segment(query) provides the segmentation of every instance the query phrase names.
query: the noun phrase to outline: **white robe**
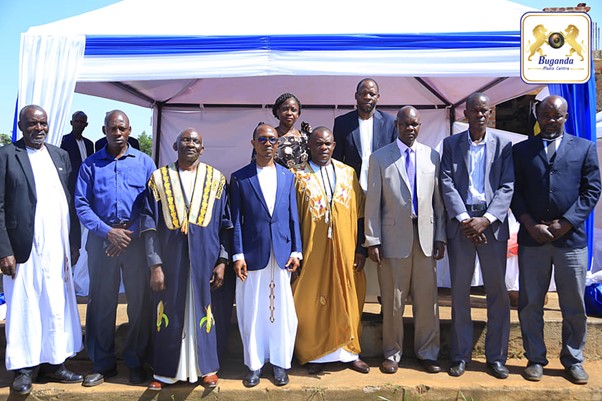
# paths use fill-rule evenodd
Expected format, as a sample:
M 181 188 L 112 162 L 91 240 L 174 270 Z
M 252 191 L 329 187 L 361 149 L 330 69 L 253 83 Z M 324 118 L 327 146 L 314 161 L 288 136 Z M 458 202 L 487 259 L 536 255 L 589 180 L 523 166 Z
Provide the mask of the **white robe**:
M 11 370 L 36 366 L 42 363 L 59 364 L 82 349 L 82 334 L 80 320 L 74 290 L 70 264 L 69 235 L 69 213 L 67 200 L 55 166 L 46 148 L 38 150 L 27 149 L 34 176 L 37 200 L 32 251 L 28 260 L 22 264 L 17 264 L 15 279 L 4 275 L 3 282 L 7 305 L 6 334 L 7 341 L 6 356 L 6 369 Z

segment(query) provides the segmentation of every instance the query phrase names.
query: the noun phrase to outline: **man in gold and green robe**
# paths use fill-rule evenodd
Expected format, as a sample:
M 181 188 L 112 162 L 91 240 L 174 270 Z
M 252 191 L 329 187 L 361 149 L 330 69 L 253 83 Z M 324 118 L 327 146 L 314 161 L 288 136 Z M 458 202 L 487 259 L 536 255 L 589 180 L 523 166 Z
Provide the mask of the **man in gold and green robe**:
M 151 274 L 152 303 L 156 321 L 153 339 L 153 359 L 154 380 L 149 384 L 149 390 L 160 390 L 164 385 L 187 380 L 194 383 L 200 378 L 205 387 L 215 387 L 218 380 L 217 373 L 219 369 L 216 324 L 229 325 L 230 317 L 226 315 L 221 321 L 213 295 L 223 284 L 225 266 L 228 259 L 229 230 L 232 226 L 227 200 L 226 183 L 224 175 L 216 169 L 198 160 L 204 149 L 201 135 L 193 128 L 187 128 L 178 135 L 174 148 L 178 153 L 178 161 L 154 171 L 149 181 L 146 207 L 142 214 L 142 234 L 145 240 L 147 261 Z
M 363 241 L 363 219 L 364 195 L 354 170 L 350 167 L 331 158 L 335 145 L 332 131 L 323 127 L 318 127 L 311 133 L 308 144 L 311 154 L 311 160 L 295 170 L 298 209 L 302 238 L 304 259 L 300 275 L 294 283 L 293 291 L 298 320 L 298 327 L 295 354 L 301 364 L 308 364 L 309 374 L 316 374 L 322 371 L 324 363 L 335 362 L 349 363 L 350 368 L 362 373 L 368 373 L 369 366 L 359 358 L 360 351 L 361 319 L 366 290 L 366 283 L 363 268 L 366 254 L 361 245 Z

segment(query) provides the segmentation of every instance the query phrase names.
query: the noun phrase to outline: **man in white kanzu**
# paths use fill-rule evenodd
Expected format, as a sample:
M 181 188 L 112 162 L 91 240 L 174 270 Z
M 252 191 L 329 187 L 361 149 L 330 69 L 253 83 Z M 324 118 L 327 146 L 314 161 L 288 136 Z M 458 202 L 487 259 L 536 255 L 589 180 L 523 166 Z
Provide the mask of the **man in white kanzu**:
M 297 325 L 297 319 L 290 281 L 291 273 L 297 270 L 301 256 L 301 237 L 299 228 L 294 175 L 288 170 L 273 161 L 278 147 L 278 135 L 275 127 L 261 123 L 255 130 L 251 142 L 256 152 L 256 159 L 232 174 L 230 185 L 230 199 L 233 227 L 233 244 L 232 249 L 235 272 L 238 278 L 236 285 L 236 299 L 238 324 L 243 344 L 244 362 L 249 370 L 243 382 L 246 387 L 255 387 L 259 382 L 264 364 L 269 361 L 273 368 L 274 382 L 279 387 L 290 382 L 286 370 L 291 368 Z
M 0 149 L 0 265 L 7 305 L 6 332 L 7 343 L 5 360 L 7 370 L 14 370 L 13 392 L 24 396 L 32 391 L 32 373 L 39 364 L 38 382 L 55 381 L 65 383 L 81 383 L 84 377 L 66 369 L 64 361 L 82 349 L 82 333 L 73 284 L 71 266 L 78 259 L 79 239 L 79 230 L 72 230 L 70 243 L 70 224 L 79 228 L 68 189 L 71 168 L 68 154 L 60 148 L 44 143 L 48 130 L 47 114 L 40 106 L 29 105 L 20 110 L 18 126 L 23 135 L 22 139 Z

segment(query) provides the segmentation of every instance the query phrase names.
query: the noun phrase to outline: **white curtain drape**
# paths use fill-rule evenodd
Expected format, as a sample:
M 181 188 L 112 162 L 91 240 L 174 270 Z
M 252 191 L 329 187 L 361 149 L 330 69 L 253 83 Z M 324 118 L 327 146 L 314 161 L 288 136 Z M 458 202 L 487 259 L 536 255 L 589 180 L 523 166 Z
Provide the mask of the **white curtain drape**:
M 73 97 L 79 69 L 83 61 L 86 40 L 84 35 L 66 36 L 46 35 L 48 36 L 22 34 L 21 39 L 18 109 L 30 104 L 36 104 L 42 107 L 48 113 L 49 131 L 47 142 L 58 146 L 64 133 L 65 126 L 69 119 L 68 113 L 70 109 Z M 22 136 L 19 131 L 16 137 Z

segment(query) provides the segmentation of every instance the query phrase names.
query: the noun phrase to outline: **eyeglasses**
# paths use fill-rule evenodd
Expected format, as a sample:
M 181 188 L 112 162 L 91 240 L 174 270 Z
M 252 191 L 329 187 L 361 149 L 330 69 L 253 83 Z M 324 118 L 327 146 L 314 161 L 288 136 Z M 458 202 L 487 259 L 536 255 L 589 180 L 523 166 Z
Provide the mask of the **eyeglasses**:
M 278 138 L 276 137 L 259 137 L 255 139 L 262 144 L 266 144 L 268 141 L 271 145 L 275 145 L 278 141 Z

